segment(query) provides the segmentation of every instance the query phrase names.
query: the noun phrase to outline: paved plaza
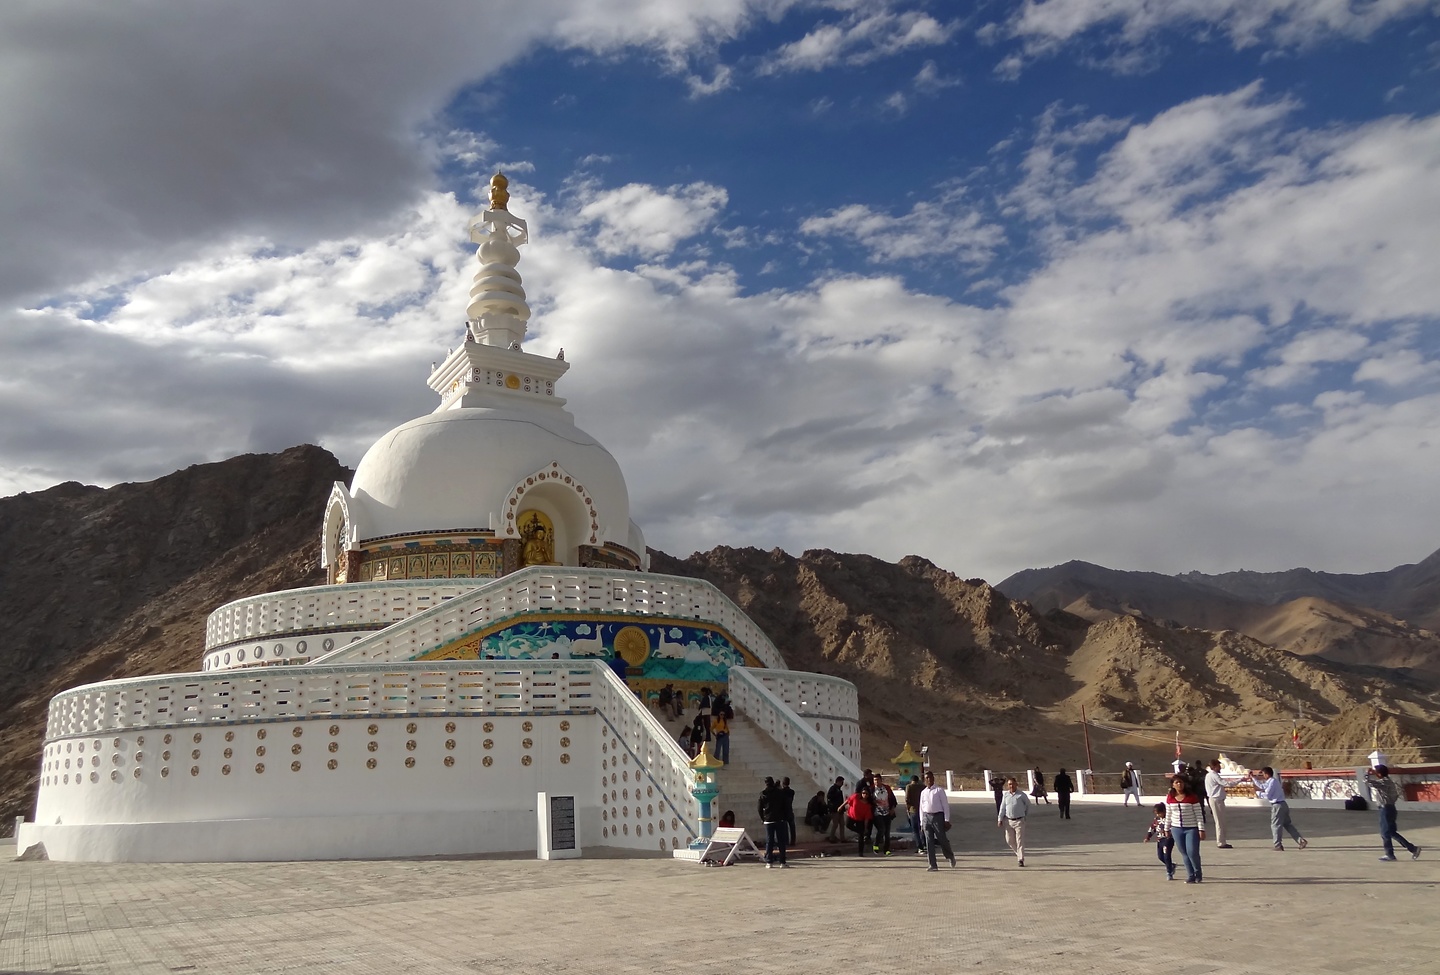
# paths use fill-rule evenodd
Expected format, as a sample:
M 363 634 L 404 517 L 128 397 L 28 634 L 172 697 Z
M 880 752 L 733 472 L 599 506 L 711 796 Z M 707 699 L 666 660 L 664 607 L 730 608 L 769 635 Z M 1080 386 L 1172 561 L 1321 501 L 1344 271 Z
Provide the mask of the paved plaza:
M 959 803 L 954 837 L 961 866 L 928 874 L 916 856 L 795 858 L 792 870 L 767 870 L 753 862 L 720 870 L 662 858 L 541 862 L 528 858 L 221 864 L 75 864 L 12 861 L 13 847 L 0 847 L 1 972 L 132 973 L 508 973 L 669 973 L 869 972 L 1164 973 L 1168 975 L 1440 971 L 1440 816 L 1401 811 L 1400 829 L 1427 850 L 1419 862 L 1380 863 L 1374 813 L 1300 809 L 1294 818 L 1312 842 L 1309 850 L 1270 851 L 1264 809 L 1234 809 L 1233 851 L 1204 846 L 1205 883 L 1167 882 L 1144 835 L 1148 812 L 1078 804 L 1068 823 L 1042 805 L 1033 817 L 1026 869 L 1017 868 L 993 822 L 993 803 Z

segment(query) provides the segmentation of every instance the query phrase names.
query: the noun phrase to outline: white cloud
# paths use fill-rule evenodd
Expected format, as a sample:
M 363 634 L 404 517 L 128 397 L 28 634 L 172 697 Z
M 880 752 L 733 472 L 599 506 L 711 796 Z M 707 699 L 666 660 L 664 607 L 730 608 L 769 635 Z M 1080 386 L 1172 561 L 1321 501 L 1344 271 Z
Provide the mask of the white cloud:
M 681 186 L 672 186 L 663 190 L 647 185 L 634 183 L 608 190 L 587 187 L 577 213 L 580 223 L 599 225 L 593 240 L 603 252 L 614 255 L 632 253 L 647 257 L 667 256 L 680 242 L 696 235 L 711 225 L 729 200 L 725 189 L 706 183 L 698 182 Z
M 1331 38 L 1365 39 L 1389 23 L 1436 10 L 1435 0 L 1370 0 L 1358 3 L 1347 0 L 1164 0 L 1026 0 L 1005 26 L 1004 32 L 1023 41 L 1025 52 L 1008 54 L 998 70 L 1004 77 L 1016 74 L 1026 58 L 1051 52 L 1095 33 L 1118 49 L 1120 62 L 1147 55 L 1137 49 L 1165 31 L 1174 30 L 1201 37 L 1223 34 L 1236 50 L 1264 43 L 1287 47 L 1307 47 Z M 986 33 L 992 37 L 1001 32 L 993 29 Z
M 853 14 L 839 23 L 821 24 L 798 41 L 784 45 L 764 59 L 757 72 L 762 75 L 802 71 L 817 71 L 841 65 L 854 66 L 866 64 L 910 49 L 941 45 L 948 41 L 958 25 L 941 23 L 928 14 L 917 11 L 899 13 L 884 10 L 867 14 Z
M 842 239 L 868 253 L 872 261 L 903 261 L 949 255 L 969 264 L 980 265 L 987 263 L 1004 240 L 1004 230 L 999 226 L 989 222 L 976 210 L 967 205 L 961 192 L 949 192 L 937 200 L 917 202 L 904 216 L 892 216 L 863 204 L 852 204 L 821 215 L 807 218 L 800 224 L 800 232 L 810 236 Z

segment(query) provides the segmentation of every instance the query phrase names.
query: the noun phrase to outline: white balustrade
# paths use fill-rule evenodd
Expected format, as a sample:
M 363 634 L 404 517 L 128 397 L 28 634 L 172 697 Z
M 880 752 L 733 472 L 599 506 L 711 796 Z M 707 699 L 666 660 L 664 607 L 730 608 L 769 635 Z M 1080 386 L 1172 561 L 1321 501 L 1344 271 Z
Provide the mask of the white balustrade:
M 700 621 L 720 626 L 767 667 L 783 667 L 783 658 L 768 637 L 739 608 L 709 582 L 680 577 L 596 569 L 531 567 L 452 597 L 358 641 L 312 661 L 325 664 L 408 660 L 487 626 L 522 614 L 553 612 L 648 615 Z
M 490 580 L 422 580 L 316 586 L 263 594 L 228 603 L 212 612 L 207 619 L 205 645 L 208 649 L 289 634 L 311 632 L 341 632 L 348 628 L 374 628 L 374 624 L 395 623 L 475 588 Z
M 74 688 L 51 699 L 46 740 L 75 736 L 102 735 L 125 729 L 182 727 L 277 719 L 369 714 L 492 713 L 596 710 L 595 674 L 610 672 L 603 664 L 591 661 L 440 661 L 351 666 L 293 667 L 212 675 L 190 674 L 111 681 Z
M 596 708 L 623 746 L 628 749 L 639 767 L 644 768 L 669 805 L 674 817 L 680 820 L 684 832 L 691 838 L 698 834 L 699 804 L 690 791 L 692 776 L 688 757 L 675 739 L 633 692 L 606 666 L 597 662 L 593 691 Z M 602 797 L 611 786 L 607 785 L 607 769 L 600 769 Z M 613 764 L 608 774 L 613 774 Z
M 858 694 L 853 684 L 837 678 L 791 671 L 754 670 L 750 668 L 732 667 L 729 672 L 729 694 L 734 707 L 763 730 L 823 788 L 842 775 L 850 782 L 857 782 L 862 772 L 859 766 Z M 824 713 L 802 714 L 777 691 L 790 693 L 795 701 L 809 701 L 796 695 L 803 684 L 813 693 L 823 693 L 822 700 L 835 710 Z M 818 727 L 828 722 L 839 727 L 834 740 Z

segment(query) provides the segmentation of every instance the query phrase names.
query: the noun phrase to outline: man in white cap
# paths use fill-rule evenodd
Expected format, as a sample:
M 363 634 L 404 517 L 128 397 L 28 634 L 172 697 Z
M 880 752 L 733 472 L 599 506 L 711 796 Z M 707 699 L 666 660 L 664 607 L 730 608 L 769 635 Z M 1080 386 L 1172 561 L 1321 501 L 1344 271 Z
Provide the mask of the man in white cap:
M 1137 808 L 1142 808 L 1142 799 L 1139 773 L 1134 767 L 1132 762 L 1126 762 L 1121 781 L 1122 792 L 1124 796 L 1123 805 L 1128 806 L 1131 796 L 1135 798 Z

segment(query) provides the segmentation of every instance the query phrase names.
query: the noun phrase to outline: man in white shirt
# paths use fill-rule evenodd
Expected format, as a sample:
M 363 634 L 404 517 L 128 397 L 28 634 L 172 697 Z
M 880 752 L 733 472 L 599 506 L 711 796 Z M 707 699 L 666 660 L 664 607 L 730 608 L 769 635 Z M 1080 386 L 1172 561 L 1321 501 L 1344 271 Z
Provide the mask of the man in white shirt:
M 1226 788 L 1220 774 L 1221 764 L 1218 759 L 1211 759 L 1204 781 L 1205 794 L 1209 801 L 1215 824 L 1214 828 L 1217 848 L 1228 849 L 1233 847 L 1226 842 Z
M 934 773 L 927 770 L 924 775 L 925 788 L 921 791 L 919 808 L 927 839 L 928 871 L 938 871 L 936 856 L 937 847 L 942 850 L 952 867 L 956 867 L 956 860 L 948 838 L 948 831 L 951 825 L 948 798 L 942 787 L 936 786 Z
M 1272 768 L 1268 766 L 1257 770 L 1251 770 L 1251 777 L 1256 789 L 1257 797 L 1271 804 L 1271 827 L 1274 850 L 1283 851 L 1282 832 L 1288 832 L 1302 850 L 1308 845 L 1308 841 L 1302 836 L 1291 820 L 1281 781 L 1276 777 Z

